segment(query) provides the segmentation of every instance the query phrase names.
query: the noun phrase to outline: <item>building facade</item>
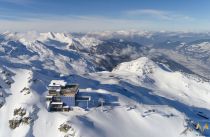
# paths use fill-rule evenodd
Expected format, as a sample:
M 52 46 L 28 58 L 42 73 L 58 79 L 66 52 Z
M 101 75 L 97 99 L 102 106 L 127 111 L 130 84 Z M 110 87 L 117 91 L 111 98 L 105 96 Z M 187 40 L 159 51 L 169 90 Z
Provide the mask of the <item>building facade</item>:
M 48 96 L 47 94 L 46 99 L 48 106 L 48 110 L 51 111 L 68 111 L 73 107 L 76 105 L 76 99 L 75 99 L 79 91 L 79 85 L 77 84 L 68 84 L 63 80 L 52 80 L 48 86 Z

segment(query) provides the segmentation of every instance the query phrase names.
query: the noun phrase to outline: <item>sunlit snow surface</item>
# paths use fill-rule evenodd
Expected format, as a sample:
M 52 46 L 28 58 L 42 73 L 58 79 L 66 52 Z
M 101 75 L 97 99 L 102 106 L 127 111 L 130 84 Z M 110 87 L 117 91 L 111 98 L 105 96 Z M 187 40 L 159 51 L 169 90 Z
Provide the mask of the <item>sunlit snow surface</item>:
M 210 83 L 205 79 L 196 75 L 173 70 L 164 63 L 161 66 L 147 57 L 141 57 L 131 61 L 119 64 L 111 71 L 106 71 L 96 72 L 98 65 L 90 55 L 82 54 L 74 50 L 67 48 L 74 43 L 71 35 L 60 33 L 41 33 L 30 32 L 30 34 L 7 34 L 7 39 L 2 41 L 0 47 L 0 84 L 2 87 L 1 91 L 4 93 L 5 103 L 0 109 L 0 137 L 62 137 L 73 132 L 75 137 L 155 137 L 194 137 L 200 133 L 194 130 L 190 130 L 183 134 L 183 132 L 187 127 L 187 119 L 196 123 L 199 122 L 202 126 L 210 121 L 196 115 L 200 111 L 209 117 L 210 113 L 209 108 L 210 100 Z M 46 107 L 45 96 L 47 93 L 47 86 L 52 79 L 62 79 L 68 82 L 76 83 L 80 83 L 80 94 L 91 96 L 92 99 L 87 110 L 85 103 L 79 103 L 79 107 L 74 107 L 73 111 L 67 112 L 48 112 Z M 20 124 L 20 126 L 13 130 L 9 128 L 9 120 L 17 117 L 13 115 L 14 109 L 19 107 L 26 108 L 26 116 L 32 117 L 32 122 L 28 125 Z M 86 48 L 99 45 L 102 41 L 92 38 L 90 34 L 81 39 L 76 39 Z M 63 133 L 58 130 L 59 126 L 65 122 L 69 122 L 74 130 Z M 103 98 L 105 102 L 102 108 L 98 99 Z M 29 88 L 31 92 L 27 95 L 25 91 L 21 92 L 24 88 Z M 5 83 L 7 79 L 11 82 L 11 86 Z M 205 137 L 210 135 L 208 131 L 204 133 Z M 58 41 L 66 44 L 56 44 Z

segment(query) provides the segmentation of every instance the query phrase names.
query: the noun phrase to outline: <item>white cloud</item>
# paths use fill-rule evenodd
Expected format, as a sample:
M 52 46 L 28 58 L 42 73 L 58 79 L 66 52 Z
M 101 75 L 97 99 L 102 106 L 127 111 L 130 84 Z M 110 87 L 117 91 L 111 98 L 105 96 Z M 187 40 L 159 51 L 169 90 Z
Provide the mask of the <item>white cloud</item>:
M 125 14 L 131 16 L 143 16 L 157 18 L 165 20 L 181 20 L 179 19 L 184 20 L 193 20 L 193 18 L 185 15 L 176 14 L 176 13 L 170 11 L 166 11 L 151 9 L 136 9 L 138 10 L 133 10 L 125 11 Z
M 44 31 L 59 31 L 57 32 L 66 31 L 73 31 L 77 32 L 92 31 L 114 30 L 126 29 L 124 30 L 132 29 L 146 29 L 150 26 L 150 22 L 143 21 L 139 20 L 117 19 L 102 17 L 81 16 L 75 16 L 59 17 L 54 16 L 50 17 L 44 18 L 43 17 L 39 19 L 35 18 L 33 19 L 13 20 L 1 20 L 0 18 L 0 31 L 8 31 L 6 30 L 13 31 L 27 31 L 31 30 Z
M 178 19 L 171 19 L 179 15 L 168 16 L 172 14 L 165 12 L 161 11 L 149 10 L 140 10 L 136 11 L 130 11 L 125 14 L 133 15 L 148 14 L 157 16 L 161 19 L 168 20 L 167 22 L 156 22 L 153 18 L 153 20 L 141 18 L 128 18 L 125 16 L 118 18 L 99 16 L 84 16 L 68 15 L 60 16 L 62 15 L 36 14 L 29 14 L 25 13 L 24 16 L 16 18 L 15 16 L 8 15 L 8 16 L 0 14 L 0 32 L 7 31 L 29 31 L 34 30 L 42 32 L 50 31 L 63 32 L 82 32 L 97 31 L 112 30 L 110 31 L 117 30 L 146 30 L 157 31 L 161 30 L 178 31 L 190 31 L 197 27 L 192 25 L 196 23 L 191 23 L 186 15 L 186 17 L 182 16 Z M 179 19 L 184 18 L 186 19 Z

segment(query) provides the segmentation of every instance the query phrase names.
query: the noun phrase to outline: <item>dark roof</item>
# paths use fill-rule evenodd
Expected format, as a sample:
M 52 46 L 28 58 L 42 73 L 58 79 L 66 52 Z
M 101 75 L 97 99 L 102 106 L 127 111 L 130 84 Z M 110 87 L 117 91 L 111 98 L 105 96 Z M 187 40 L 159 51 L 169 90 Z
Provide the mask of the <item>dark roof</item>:
M 61 95 L 68 96 L 75 96 L 77 94 L 79 87 L 79 85 L 77 84 L 69 84 L 71 85 L 67 85 L 63 87 L 61 87 L 61 93 L 60 91 Z

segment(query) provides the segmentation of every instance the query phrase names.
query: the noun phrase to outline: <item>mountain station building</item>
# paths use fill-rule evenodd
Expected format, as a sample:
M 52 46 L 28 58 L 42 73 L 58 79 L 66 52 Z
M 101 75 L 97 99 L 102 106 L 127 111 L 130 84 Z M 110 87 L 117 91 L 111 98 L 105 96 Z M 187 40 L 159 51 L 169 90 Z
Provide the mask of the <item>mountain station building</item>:
M 48 86 L 48 93 L 46 97 L 48 109 L 50 111 L 69 111 L 72 106 L 73 108 L 76 104 L 76 97 L 79 91 L 79 85 L 77 84 L 68 84 L 63 80 L 52 80 Z

